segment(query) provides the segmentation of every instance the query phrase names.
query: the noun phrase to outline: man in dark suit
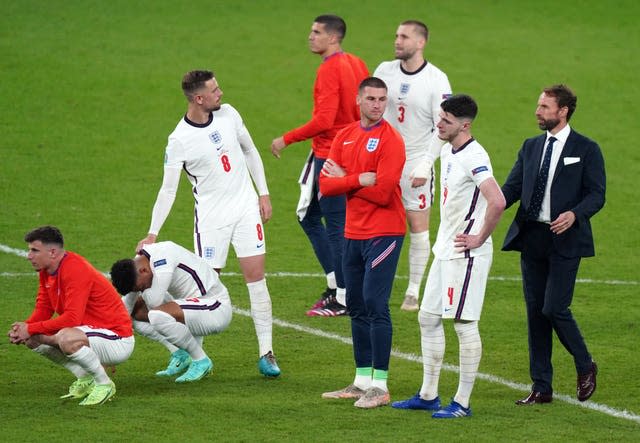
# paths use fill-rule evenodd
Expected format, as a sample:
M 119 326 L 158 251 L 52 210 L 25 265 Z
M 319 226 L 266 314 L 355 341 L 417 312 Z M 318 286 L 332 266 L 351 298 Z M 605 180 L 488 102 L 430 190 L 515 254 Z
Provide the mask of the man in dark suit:
M 533 382 L 531 394 L 515 403 L 521 405 L 552 402 L 552 334 L 554 330 L 561 342 L 573 357 L 577 372 L 577 399 L 583 402 L 591 397 L 596 388 L 597 367 L 590 354 L 570 310 L 577 272 L 581 258 L 595 255 L 590 218 L 603 207 L 605 199 L 605 178 L 604 161 L 598 144 L 571 129 L 568 123 L 576 107 L 577 97 L 566 85 L 555 85 L 544 89 L 538 101 L 536 112 L 539 127 L 545 134 L 525 140 L 515 163 L 502 189 L 508 207 L 520 199 L 520 205 L 509 229 L 502 250 L 520 250 L 524 295 L 527 311 L 530 366 L 530 375 Z

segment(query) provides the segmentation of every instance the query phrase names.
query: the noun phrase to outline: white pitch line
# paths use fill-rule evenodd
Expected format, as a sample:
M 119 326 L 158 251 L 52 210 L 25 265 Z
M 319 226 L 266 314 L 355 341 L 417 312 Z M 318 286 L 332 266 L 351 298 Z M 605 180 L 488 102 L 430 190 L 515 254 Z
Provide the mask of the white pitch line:
M 600 280 L 585 278 L 576 279 L 576 283 L 614 285 L 640 285 L 640 282 L 632 280 Z M 274 272 L 272 273 L 267 273 L 265 277 L 311 278 L 315 278 L 326 277 L 321 273 L 306 273 L 284 272 Z M 0 252 L 16 255 L 22 257 L 27 257 L 26 250 L 13 248 L 0 243 Z M 521 281 L 521 277 L 517 276 L 489 276 L 489 280 L 502 281 Z M 17 277 L 24 276 L 21 273 L 0 273 L 0 277 Z M 241 276 L 242 274 L 235 272 L 223 272 L 222 276 Z M 401 275 L 397 275 L 396 278 L 406 280 L 409 276 Z M 33 275 L 25 273 L 24 275 Z
M 0 245 L 0 251 L 11 254 L 17 255 L 22 257 L 26 257 L 28 255 L 27 254 L 26 250 L 22 249 L 11 248 L 11 247 L 1 244 Z
M 626 419 L 640 423 L 640 416 L 632 413 L 626 410 L 620 410 L 601 404 L 592 401 L 580 402 L 569 395 L 554 393 L 553 398 L 573 405 L 603 413 L 618 418 Z M 284 328 L 291 329 L 308 334 L 337 341 L 349 345 L 353 343 L 351 338 L 328 332 L 322 330 L 288 322 L 274 317 L 273 324 Z M 530 385 L 515 382 L 499 377 L 490 374 L 478 373 L 477 378 L 483 380 L 493 383 L 505 386 L 514 390 L 525 392 L 530 391 Z M 422 364 L 422 360 L 421 356 L 409 353 L 402 352 L 392 349 L 391 356 L 420 364 Z M 242 308 L 233 307 L 233 312 L 247 317 L 251 317 L 251 312 Z M 459 367 L 445 363 L 441 367 L 447 371 L 458 373 Z

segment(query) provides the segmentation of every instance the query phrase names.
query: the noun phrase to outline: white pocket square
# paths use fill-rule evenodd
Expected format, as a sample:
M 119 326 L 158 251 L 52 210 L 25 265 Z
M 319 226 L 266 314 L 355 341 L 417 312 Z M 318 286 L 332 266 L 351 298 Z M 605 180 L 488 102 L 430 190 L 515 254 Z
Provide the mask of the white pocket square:
M 580 157 L 564 157 L 563 160 L 565 166 L 568 165 L 574 164 L 580 162 Z

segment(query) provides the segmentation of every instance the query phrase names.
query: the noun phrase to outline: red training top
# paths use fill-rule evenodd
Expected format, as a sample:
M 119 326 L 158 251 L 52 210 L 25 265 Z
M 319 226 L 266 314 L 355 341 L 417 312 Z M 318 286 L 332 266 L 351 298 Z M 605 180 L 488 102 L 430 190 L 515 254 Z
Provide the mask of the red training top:
M 345 230 L 345 238 L 360 240 L 368 239 L 380 236 L 404 235 L 406 227 L 405 211 L 401 198 L 401 189 L 399 183 L 405 161 L 405 147 L 401 135 L 384 119 L 369 128 L 363 128 L 359 121 L 351 124 L 337 134 L 332 144 L 329 157 L 345 170 L 346 176 L 338 178 L 328 177 L 321 173 L 319 178 L 320 190 L 323 195 L 330 196 L 345 194 L 347 199 Z M 375 185 L 367 187 L 360 186 L 359 175 L 363 172 L 373 172 L 377 173 Z
M 40 282 L 35 307 L 30 317 L 25 321 L 28 325 L 28 332 L 32 335 L 38 334 L 53 335 L 62 329 L 67 327 L 88 326 L 108 329 L 123 337 L 127 337 L 133 335 L 131 319 L 120 297 L 111 283 L 84 258 L 72 252 L 66 252 L 56 272 L 51 275 L 44 269 L 39 272 Z M 52 319 L 54 313 L 59 315 Z
M 314 104 L 311 121 L 284 134 L 284 141 L 287 145 L 312 138 L 312 147 L 315 157 L 326 159 L 333 139 L 339 130 L 360 118 L 359 111 L 356 101 L 359 84 L 370 75 L 366 65 L 359 57 L 340 51 L 325 58 L 318 68 L 313 92 Z

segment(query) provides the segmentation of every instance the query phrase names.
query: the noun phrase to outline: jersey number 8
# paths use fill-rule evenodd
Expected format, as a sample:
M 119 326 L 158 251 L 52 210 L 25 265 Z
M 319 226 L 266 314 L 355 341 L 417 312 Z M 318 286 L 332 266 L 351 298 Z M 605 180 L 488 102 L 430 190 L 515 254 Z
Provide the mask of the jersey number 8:
M 220 158 L 223 168 L 225 172 L 229 172 L 231 170 L 231 166 L 229 162 L 229 159 L 227 155 L 222 155 Z

